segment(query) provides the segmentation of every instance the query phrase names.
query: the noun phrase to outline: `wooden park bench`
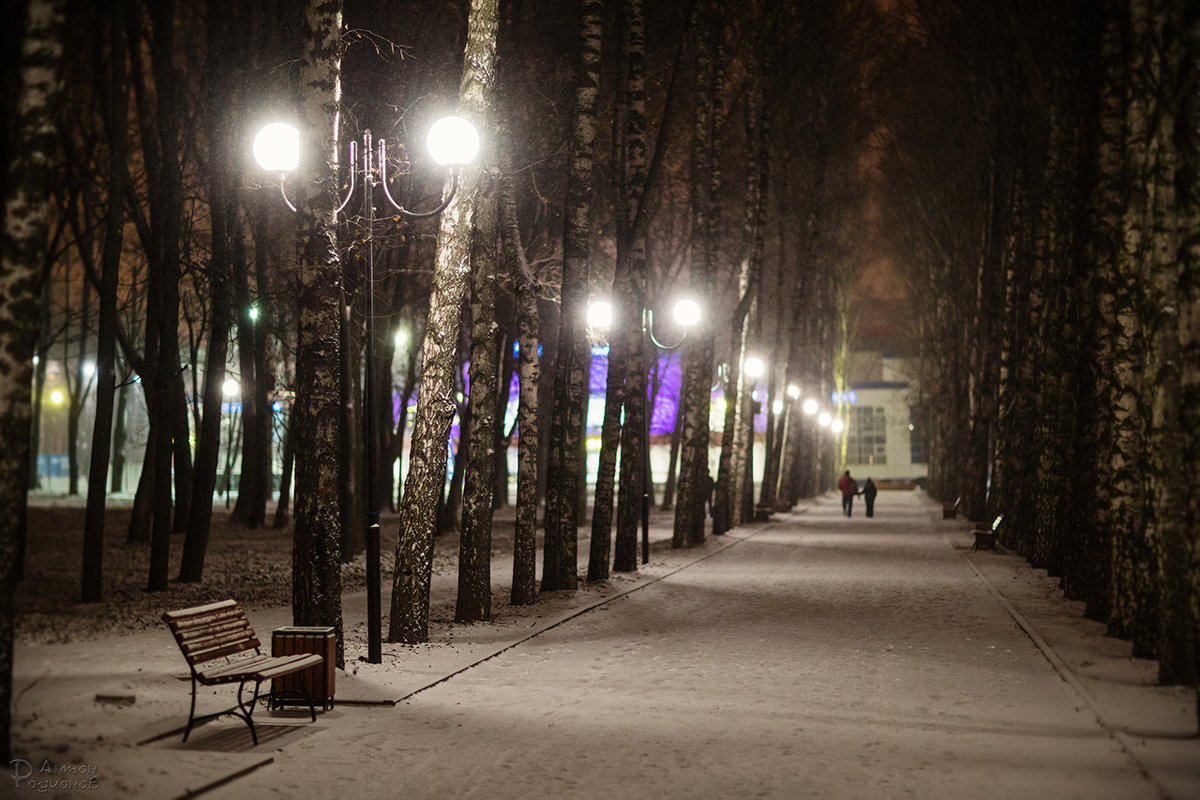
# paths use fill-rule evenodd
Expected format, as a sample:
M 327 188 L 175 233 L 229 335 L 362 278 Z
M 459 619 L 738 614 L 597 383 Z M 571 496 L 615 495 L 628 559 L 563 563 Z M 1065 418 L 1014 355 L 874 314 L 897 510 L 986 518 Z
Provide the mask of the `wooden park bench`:
M 196 723 L 227 714 L 238 716 L 249 726 L 253 742 L 257 746 L 258 740 L 252 717 L 264 681 L 291 674 L 323 663 L 323 656 L 315 654 L 273 656 L 262 653 L 261 646 L 240 604 L 231 599 L 214 603 L 164 613 L 162 618 L 169 626 L 188 664 L 191 674 L 191 708 L 183 739 L 185 743 Z M 238 683 L 237 705 L 219 712 L 196 717 L 197 686 Z M 306 695 L 312 720 L 316 720 L 312 695 Z M 253 683 L 253 694 L 247 703 L 244 698 L 246 687 Z M 288 693 L 305 694 L 294 689 Z
M 943 503 L 943 519 L 955 519 L 962 500 L 961 495 L 952 503 Z
M 999 535 L 1001 526 L 1004 519 L 1004 514 L 997 515 L 989 527 L 982 526 L 975 528 L 973 532 L 974 536 L 973 550 L 989 549 L 993 551 L 997 549 L 997 539 Z

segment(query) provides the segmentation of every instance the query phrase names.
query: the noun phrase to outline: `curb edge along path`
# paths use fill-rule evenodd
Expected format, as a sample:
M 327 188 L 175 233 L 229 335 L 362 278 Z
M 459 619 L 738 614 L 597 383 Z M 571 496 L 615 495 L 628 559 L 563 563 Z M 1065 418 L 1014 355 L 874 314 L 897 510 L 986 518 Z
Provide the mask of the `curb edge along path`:
M 1097 703 L 1064 660 L 1060 658 L 1053 648 L 984 574 L 963 553 L 963 559 L 977 577 L 981 579 L 1007 613 L 1017 624 L 1063 680 L 1074 692 L 1095 717 L 1097 722 L 1135 764 L 1161 797 L 1170 798 L 1170 794 L 1130 748 L 1129 743 L 1114 726 L 1110 724 L 1099 708 Z
M 405 688 L 376 701 L 338 700 L 337 708 L 391 708 L 409 700 L 569 622 L 662 581 L 743 542 L 771 526 L 770 521 L 745 527 L 718 537 L 710 537 L 702 553 L 700 548 L 668 551 L 688 559 L 683 563 L 668 567 L 661 574 L 647 576 L 645 570 L 655 564 L 641 565 L 632 584 L 578 606 L 564 610 L 533 626 L 516 638 L 501 643 L 464 663 L 453 664 L 438 677 Z M 276 762 L 274 758 L 267 756 L 247 765 L 235 764 L 228 766 L 225 773 L 171 795 L 182 800 L 202 796 L 227 787 L 236 795 L 236 782 Z M 158 732 L 139 744 L 158 744 L 182 733 L 183 725 L 165 732 Z M 243 722 L 221 718 L 225 725 L 240 735 L 245 727 Z M 221 731 L 221 722 L 211 722 L 197 729 L 197 739 L 206 726 L 211 731 Z M 292 733 L 302 738 L 305 734 L 305 717 Z M 260 734 L 272 723 L 259 724 Z M 807 507 L 799 506 L 790 513 L 800 513 Z M 440 642 L 425 646 L 444 647 L 449 646 Z M 287 743 L 284 739 L 277 748 L 280 752 Z M 532 613 L 537 606 L 524 607 Z M 346 674 L 339 672 L 339 680 L 344 680 Z M 275 723 L 276 728 L 286 727 Z
M 1129 642 L 1108 637 L 1103 623 L 1082 618 L 1082 603 L 1074 603 L 1076 610 L 1063 600 L 1058 580 L 1047 577 L 1044 570 L 1036 570 L 1014 553 L 1003 551 L 1008 557 L 1016 560 L 1016 569 L 1032 588 L 1047 595 L 1040 604 L 1030 604 L 1027 598 L 1010 599 L 972 559 L 972 550 L 948 533 L 947 540 L 993 596 L 1095 718 L 1097 723 L 1134 763 L 1163 799 L 1184 800 L 1200 797 L 1200 737 L 1196 729 L 1198 689 L 1157 685 L 1157 662 L 1133 658 Z M 1044 632 L 1027 617 L 1046 613 L 1046 604 L 1060 618 Z M 1019 602 L 1026 607 L 1025 614 L 1016 607 Z
M 961 547 L 955 547 L 971 568 L 961 571 L 958 578 L 952 575 L 938 577 L 936 573 L 959 561 L 951 553 L 926 558 L 918 573 L 904 579 L 926 580 L 931 575 L 935 584 L 943 577 L 949 582 L 940 591 L 951 589 L 950 595 L 938 598 L 935 614 L 940 610 L 965 603 L 971 605 L 969 620 L 947 620 L 954 628 L 917 634 L 933 645 L 931 654 L 903 653 L 903 644 L 910 648 L 923 643 L 913 638 L 912 630 L 885 633 L 885 637 L 895 635 L 896 652 L 884 654 L 875 649 L 881 643 L 879 624 L 864 631 L 833 631 L 826 642 L 810 639 L 816 652 L 806 664 L 797 664 L 812 670 L 814 658 L 837 662 L 829 647 L 846 649 L 848 643 L 855 650 L 844 666 L 866 666 L 862 674 L 851 670 L 840 675 L 811 673 L 817 684 L 826 683 L 825 690 L 836 680 L 840 692 L 850 688 L 849 704 L 832 703 L 829 695 L 813 694 L 809 686 L 801 686 L 795 698 L 780 696 L 772 702 L 793 700 L 791 708 L 784 703 L 779 716 L 784 717 L 783 725 L 804 730 L 804 747 L 823 744 L 821 732 L 835 745 L 840 742 L 842 747 L 818 755 L 831 757 L 834 762 L 832 774 L 829 766 L 810 761 L 816 769 L 827 771 L 819 776 L 826 796 L 846 796 L 850 784 L 840 784 L 838 758 L 847 762 L 840 771 L 851 773 L 860 780 L 872 781 L 876 796 L 893 796 L 898 788 L 909 792 L 929 786 L 931 796 L 960 796 L 964 779 L 973 791 L 990 791 L 994 796 L 1019 796 L 1013 793 L 1023 786 L 1021 796 L 1070 796 L 1060 792 L 1076 790 L 1075 779 L 1093 787 L 1107 787 L 1108 793 L 1103 796 L 1127 796 L 1119 793 L 1136 785 L 1145 786 L 1146 792 L 1137 792 L 1139 797 L 1153 791 L 1158 796 L 1167 796 L 1160 781 L 1142 782 L 1148 777 L 1147 769 L 1129 754 L 1129 748 L 1111 740 L 1116 738 L 1076 683 L 1067 680 L 1055 662 L 1052 649 L 1027 621 L 1021 625 L 1023 635 L 999 622 L 1006 616 L 998 612 L 987 593 L 971 591 L 971 572 L 984 579 L 991 595 L 1001 600 L 1002 609 L 1016 620 L 1020 613 L 970 561 Z M 446 761 L 457 762 L 455 751 L 446 749 L 472 736 L 481 737 L 474 751 L 467 745 L 462 763 L 453 763 L 450 768 L 463 770 L 454 772 L 451 786 L 472 788 L 478 793 L 481 786 L 503 787 L 511 793 L 514 788 L 503 782 L 512 773 L 514 748 L 521 748 L 529 743 L 520 734 L 533 711 L 527 701 L 524 707 L 516 706 L 518 713 L 510 715 L 503 708 L 497 715 L 496 698 L 511 686 L 514 676 L 529 689 L 528 669 L 520 669 L 540 660 L 550 667 L 552 675 L 557 668 L 560 678 L 564 669 L 578 669 L 581 682 L 593 688 L 597 679 L 594 672 L 584 676 L 581 668 L 606 670 L 610 651 L 613 661 L 622 661 L 615 623 L 620 622 L 604 615 L 594 615 L 589 623 L 593 631 L 586 637 L 574 635 L 564 624 L 605 607 L 618 598 L 628 598 L 641 590 L 661 583 L 774 527 L 786 537 L 788 523 L 798 526 L 803 534 L 806 527 L 812 538 L 803 549 L 806 555 L 797 560 L 794 556 L 786 566 L 802 566 L 808 581 L 822 584 L 816 591 L 819 592 L 835 586 L 836 580 L 826 585 L 828 576 L 818 571 L 830 567 L 834 571 L 848 565 L 853 569 L 849 577 L 859 595 L 835 594 L 821 598 L 830 607 L 880 598 L 860 593 L 881 590 L 886 594 L 908 586 L 902 581 L 897 585 L 894 575 L 884 577 L 883 585 L 874 586 L 872 570 L 884 561 L 915 554 L 902 548 L 929 549 L 923 543 L 911 541 L 898 549 L 884 540 L 870 541 L 872 534 L 881 533 L 884 526 L 869 530 L 855 519 L 856 528 L 842 527 L 845 523 L 824 519 L 820 514 L 815 519 L 798 519 L 795 513 L 777 521 L 758 525 L 677 566 L 668 566 L 665 572 L 586 605 L 560 614 L 516 641 L 511 641 L 470 664 L 428 683 L 405 697 L 406 698 L 444 684 L 450 677 L 463 676 L 463 682 L 433 695 L 425 708 L 414 708 L 412 715 L 401 712 L 400 718 L 363 718 L 361 725 L 363 739 L 339 761 L 336 759 L 326 767 L 335 778 L 338 771 L 344 772 L 342 778 L 368 778 L 376 754 L 387 760 L 387 752 L 397 755 L 396 763 L 379 766 L 376 780 L 386 780 L 390 772 L 393 783 L 363 784 L 367 790 L 390 786 L 393 794 L 401 787 L 395 781 L 416 781 L 407 794 L 422 797 L 421 789 L 439 786 L 444 794 L 447 786 L 445 775 L 441 775 L 442 785 L 437 774 L 447 769 Z M 776 716 L 753 695 L 737 695 L 739 679 L 752 686 L 754 674 L 725 673 L 733 681 L 727 690 L 736 694 L 715 710 L 724 718 L 728 714 L 735 722 L 734 728 L 727 732 L 718 724 L 721 750 L 708 752 L 718 757 L 727 757 L 731 749 L 740 756 L 736 720 L 742 719 L 743 733 L 756 731 L 746 728 L 747 710 L 758 716 Z M 566 686 L 561 681 L 550 689 L 557 689 L 558 711 L 543 711 L 552 715 L 549 729 L 560 723 L 550 738 L 565 742 L 599 735 L 611 727 L 601 722 L 597 727 L 589 718 L 571 720 L 573 678 Z M 651 686 L 651 694 L 642 691 L 643 713 L 659 722 L 668 722 L 673 736 L 689 736 L 695 726 L 702 733 L 705 726 L 716 724 L 687 714 L 696 712 L 677 708 L 675 714 L 671 712 L 672 698 L 668 696 L 660 706 Z M 895 698 L 887 696 L 888 682 L 902 679 L 905 671 L 926 670 L 934 673 L 933 682 L 919 680 L 921 690 L 933 690 L 950 698 L 918 698 L 918 704 L 931 707 L 904 706 L 912 697 L 901 697 L 898 706 Z M 892 531 L 903 534 L 915 531 L 926 534 L 925 541 L 936 547 L 936 540 L 927 537 L 946 535 L 945 527 L 934 523 L 932 503 L 922 508 L 921 498 L 914 498 L 900 524 L 907 520 L 907 530 Z M 555 631 L 541 647 L 543 653 L 514 653 L 512 658 L 480 671 L 478 675 L 466 674 L 516 646 Z M 564 788 L 562 783 L 554 783 L 566 779 L 567 796 L 578 796 L 578 789 L 599 792 L 602 786 L 572 782 L 573 775 L 541 774 L 542 788 L 555 785 Z M 685 579 L 664 589 L 664 596 L 652 602 L 662 602 L 663 613 L 669 613 L 671 603 L 678 602 L 681 592 L 694 591 L 699 585 Z M 305 750 L 318 760 L 322 753 L 317 744 L 301 743 L 292 759 L 292 768 L 308 762 L 305 760 Z M 845 751 L 884 744 L 861 763 L 851 762 Z M 676 764 L 676 777 L 694 781 L 698 772 L 701 776 L 712 764 L 691 764 L 685 772 L 679 772 Z M 956 772 L 947 777 L 940 774 L 946 768 L 938 763 L 939 756 L 960 759 L 966 755 L 965 765 L 961 760 Z M 778 778 L 758 784 L 763 793 L 779 795 L 782 785 Z M 738 561 L 772 558 L 769 548 L 755 554 L 739 550 Z M 626 717 L 626 724 L 642 725 L 635 733 L 646 735 L 642 709 L 633 712 L 637 717 Z M 543 741 L 537 766 L 545 772 L 545 762 L 555 754 Z M 285 774 L 271 777 L 283 779 L 280 784 L 269 784 L 275 791 L 286 791 L 286 780 L 296 780 L 298 776 Z M 1081 697 L 1093 712 L 1091 717 L 1076 705 L 1072 711 L 1071 696 Z M 662 776 L 649 776 L 649 784 L 633 784 L 632 789 L 645 791 L 655 789 L 654 782 Z M 996 642 L 999 660 L 992 661 L 984 649 L 988 642 Z M 857 621 L 845 614 L 832 614 L 827 619 L 842 624 Z M 1079 770 L 1089 763 L 1101 776 L 1083 778 Z M 631 613 L 640 613 L 645 621 L 646 600 L 635 601 Z M 823 610 L 811 605 L 812 595 L 796 607 L 802 611 Z M 967 631 L 966 641 L 976 638 L 965 650 L 963 644 L 950 641 Z M 991 778 L 998 775 L 1003 779 L 995 784 L 970 782 L 980 777 Z M 738 787 L 739 794 L 753 793 L 754 779 Z M 775 653 L 738 653 L 748 661 Z M 217 794 L 221 797 L 239 797 L 235 786 Z M 719 601 L 728 587 L 708 587 Z M 1106 773 L 1124 763 L 1122 779 Z M 765 720 L 766 729 L 779 730 L 780 720 Z M 920 590 L 906 601 L 921 602 L 927 598 Z M 1022 647 L 1016 655 L 1017 643 L 1033 640 L 1034 648 Z M 778 682 L 780 668 L 777 665 L 774 686 L 787 686 Z M 1073 692 L 1066 692 L 1059 679 L 1067 681 Z M 794 634 L 781 626 L 782 639 Z M 670 773 L 667 777 L 667 791 L 674 787 Z M 1099 745 L 1097 736 L 1109 741 L 1108 747 Z M 1053 708 L 1036 708 L 1038 704 L 1048 701 Z M 749 700 L 747 708 L 738 708 L 739 700 Z M 545 740 L 545 725 L 535 726 Z M 443 749 L 435 753 L 429 750 L 441 742 Z M 636 745 L 630 755 L 636 763 L 638 751 Z M 617 669 L 615 678 L 631 675 Z M 973 709 L 968 703 L 975 697 L 979 705 Z M 287 757 L 280 763 L 280 768 L 287 771 Z M 586 758 L 586 749 L 572 751 Z M 936 664 L 936 658 L 949 659 L 948 663 Z M 818 500 L 819 511 L 830 511 Z M 863 534 L 856 540 L 843 534 Z M 806 632 L 809 636 L 821 630 L 809 628 Z M 1056 669 L 1047 671 L 1043 659 Z M 568 656 L 574 647 L 583 652 Z M 938 747 L 947 748 L 945 756 L 937 751 Z M 261 790 L 263 778 L 254 781 Z M 386 742 L 378 747 L 371 746 L 377 741 Z M 956 793 L 946 794 L 953 784 Z M 795 771 L 795 764 L 782 766 Z M 749 586 L 751 592 L 764 587 Z M 484 763 L 478 764 L 473 759 L 478 756 Z M 455 720 L 461 731 L 455 734 Z M 497 737 L 513 740 L 496 742 Z M 669 649 L 664 657 L 670 659 L 672 655 Z M 938 646 L 945 638 L 947 647 Z M 293 784 L 293 790 L 306 784 Z M 771 754 L 765 764 L 769 770 Z M 676 652 L 676 667 L 681 663 Z M 552 705 L 548 699 L 541 707 Z M 642 671 L 647 664 L 636 665 Z M 779 542 L 765 542 L 768 547 Z M 798 700 L 802 708 L 793 707 Z M 922 762 L 914 768 L 913 761 Z M 704 716 L 716 716 L 708 711 Z M 885 650 L 892 651 L 891 643 Z M 656 789 L 661 794 L 663 785 Z
M 395 705 L 441 684 L 503 654 L 568 622 L 622 598 L 658 583 L 747 540 L 770 527 L 772 523 L 766 522 L 733 536 L 726 534 L 716 538 L 718 542 L 716 547 L 681 565 L 672 568 L 660 575 L 642 580 L 613 594 L 604 596 L 579 608 L 568 611 L 533 629 L 530 633 L 499 647 L 493 651 L 446 675 L 406 694 L 388 705 Z

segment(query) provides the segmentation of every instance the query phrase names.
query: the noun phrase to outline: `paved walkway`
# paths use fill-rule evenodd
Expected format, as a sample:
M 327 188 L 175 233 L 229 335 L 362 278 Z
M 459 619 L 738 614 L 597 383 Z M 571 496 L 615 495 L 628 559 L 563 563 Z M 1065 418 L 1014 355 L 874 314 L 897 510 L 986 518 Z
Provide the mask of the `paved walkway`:
M 357 693 L 372 684 L 398 705 L 340 705 L 313 724 L 275 724 L 264 714 L 263 744 L 252 750 L 241 723 L 220 721 L 200 729 L 186 746 L 168 738 L 140 747 L 122 782 L 160 797 L 202 788 L 212 798 L 356 796 L 422 798 L 632 797 L 927 798 L 1200 798 L 1200 749 L 1191 694 L 1152 686 L 1152 664 L 1137 662 L 1053 592 L 1053 584 L 1012 556 L 970 552 L 965 523 L 940 521 L 940 508 L 917 494 L 882 493 L 875 519 L 844 518 L 834 497 L 685 552 L 659 549 L 650 567 L 603 590 L 558 593 L 537 612 L 492 626 L 461 627 L 443 643 L 409 649 L 387 644 L 386 670 L 338 677 Z

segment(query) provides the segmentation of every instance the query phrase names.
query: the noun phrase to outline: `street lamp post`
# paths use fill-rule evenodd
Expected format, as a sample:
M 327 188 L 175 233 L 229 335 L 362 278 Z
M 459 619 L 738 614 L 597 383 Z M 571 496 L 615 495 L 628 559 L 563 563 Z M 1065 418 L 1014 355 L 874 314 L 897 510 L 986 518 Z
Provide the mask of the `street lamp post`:
M 653 405 L 650 399 L 650 384 L 649 379 L 643 399 L 643 426 L 642 483 L 641 511 L 642 533 L 642 564 L 649 563 L 649 517 L 651 473 L 650 464 L 650 433 Z M 654 332 L 653 309 L 642 308 L 642 332 L 644 339 L 649 341 L 659 350 L 670 352 L 678 350 L 686 340 L 688 329 L 700 322 L 701 308 L 693 299 L 685 298 L 676 302 L 671 313 L 675 321 L 683 330 L 679 341 L 673 344 L 666 344 L 659 340 Z M 599 331 L 608 329 L 613 321 L 613 306 L 606 300 L 595 300 L 588 304 L 587 319 L 589 329 Z
M 654 332 L 653 310 L 644 307 L 642 317 L 642 335 L 659 350 L 670 352 L 676 351 L 684 344 L 690 328 L 699 323 L 701 316 L 700 306 L 692 299 L 686 298 L 677 301 L 673 309 L 673 318 L 682 329 L 682 334 L 677 342 L 672 345 L 665 344 L 658 339 Z M 642 521 L 642 564 L 649 562 L 649 523 L 650 493 L 652 477 L 650 457 L 650 435 L 653 406 L 651 398 L 649 379 L 643 399 L 644 405 L 644 429 L 643 486 L 641 511 Z
M 369 129 L 362 133 L 362 164 L 358 162 L 355 141 L 350 142 L 348 163 L 350 182 L 347 193 L 336 210 L 340 213 L 350 202 L 360 177 L 363 185 L 363 203 L 366 219 L 366 285 L 367 293 L 364 394 L 367 523 L 365 532 L 368 630 L 368 663 L 382 663 L 380 506 L 378 471 L 378 438 L 377 379 L 375 359 L 376 325 L 373 227 L 375 219 L 375 186 L 382 188 L 384 197 L 397 212 L 410 219 L 428 218 L 440 214 L 451 202 L 456 192 L 460 170 L 473 160 L 479 149 L 479 136 L 473 125 L 463 118 L 451 116 L 438 120 L 430 129 L 426 142 L 429 153 L 436 163 L 448 170 L 451 182 L 439 205 L 430 211 L 415 212 L 406 208 L 393 198 L 388 188 L 386 139 L 373 140 Z M 298 167 L 300 138 L 297 129 L 285 123 L 273 123 L 264 127 L 255 138 L 252 151 L 262 169 L 279 173 L 281 194 L 289 209 L 296 210 L 286 193 L 286 174 Z

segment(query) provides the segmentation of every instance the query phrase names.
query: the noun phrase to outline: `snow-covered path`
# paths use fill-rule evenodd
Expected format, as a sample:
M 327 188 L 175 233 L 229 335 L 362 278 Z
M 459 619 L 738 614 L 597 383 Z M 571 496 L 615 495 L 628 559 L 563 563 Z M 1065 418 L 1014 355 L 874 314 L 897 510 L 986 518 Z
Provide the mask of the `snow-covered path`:
M 342 709 L 340 723 L 298 734 L 273 754 L 275 762 L 212 793 L 210 797 L 321 797 L 350 794 L 365 798 L 554 797 L 1057 798 L 1152 798 L 1159 791 L 1017 625 L 952 543 L 946 529 L 930 523 L 930 506 L 909 495 L 883 494 L 876 519 L 844 518 L 832 502 L 820 502 L 799 515 L 779 515 L 768 528 L 680 571 L 560 625 L 393 707 Z

